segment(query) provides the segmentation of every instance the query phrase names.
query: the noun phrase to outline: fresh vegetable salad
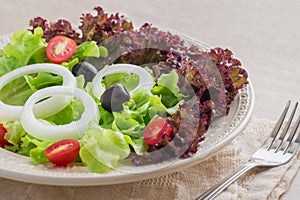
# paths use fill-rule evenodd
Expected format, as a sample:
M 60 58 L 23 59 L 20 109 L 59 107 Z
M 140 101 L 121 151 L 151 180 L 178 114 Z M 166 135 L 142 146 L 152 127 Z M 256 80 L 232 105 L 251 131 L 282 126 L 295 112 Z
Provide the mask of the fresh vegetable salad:
M 59 167 L 77 165 L 85 166 L 92 172 L 103 173 L 115 169 L 121 164 L 142 165 L 153 164 L 172 159 L 189 157 L 196 153 L 214 117 L 226 115 L 238 91 L 247 84 L 247 73 L 241 66 L 241 62 L 235 58 L 230 50 L 219 48 L 204 50 L 192 42 L 187 42 L 180 36 L 157 28 L 147 23 L 136 29 L 128 19 L 118 14 L 109 15 L 100 7 L 95 7 L 96 14 L 83 14 L 80 19 L 80 26 L 75 30 L 67 20 L 62 19 L 49 23 L 41 17 L 34 18 L 30 22 L 31 29 L 15 31 L 10 39 L 10 43 L 0 50 L 0 147 L 31 158 L 33 164 L 47 164 Z

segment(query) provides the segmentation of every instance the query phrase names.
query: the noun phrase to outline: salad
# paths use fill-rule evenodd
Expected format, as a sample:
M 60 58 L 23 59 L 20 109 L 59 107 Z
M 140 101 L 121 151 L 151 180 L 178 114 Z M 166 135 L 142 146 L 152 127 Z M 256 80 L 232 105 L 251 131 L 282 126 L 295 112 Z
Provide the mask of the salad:
M 88 13 L 81 16 L 80 26 L 75 30 L 67 20 L 63 19 L 50 23 L 40 17 L 30 20 L 30 29 L 17 31 L 11 36 L 10 43 L 0 50 L 0 147 L 18 154 L 30 157 L 33 164 L 47 164 L 59 167 L 77 165 L 86 166 L 91 172 L 102 173 L 110 171 L 125 163 L 138 166 L 157 163 L 178 158 L 184 159 L 195 154 L 214 118 L 228 114 L 231 103 L 240 89 L 247 84 L 247 72 L 241 67 L 241 63 L 228 49 L 216 48 L 205 50 L 194 44 L 187 43 L 181 36 L 162 30 L 146 23 L 136 30 L 131 21 L 117 13 L 109 15 L 100 7 L 95 7 L 96 15 Z

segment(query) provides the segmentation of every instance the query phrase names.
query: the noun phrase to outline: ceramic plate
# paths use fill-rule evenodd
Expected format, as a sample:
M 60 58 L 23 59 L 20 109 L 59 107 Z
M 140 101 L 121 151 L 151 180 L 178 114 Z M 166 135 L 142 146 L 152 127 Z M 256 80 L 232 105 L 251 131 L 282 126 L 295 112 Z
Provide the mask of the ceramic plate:
M 167 162 L 139 167 L 129 166 L 119 168 L 111 172 L 104 174 L 98 174 L 90 172 L 84 167 L 80 166 L 75 166 L 63 168 L 59 168 L 48 165 L 32 165 L 30 158 L 22 156 L 12 153 L 0 148 L 0 177 L 2 177 L 14 180 L 39 184 L 56 185 L 82 186 L 95 185 L 104 185 L 130 182 L 157 176 L 176 171 L 192 166 L 210 157 L 230 143 L 246 126 L 249 121 L 253 111 L 254 101 L 254 93 L 251 81 L 249 83 L 245 88 L 241 89 L 231 105 L 229 114 L 222 123 L 222 128 L 216 133 L 210 133 L 206 134 L 206 140 L 200 144 L 200 148 L 196 154 L 189 158 L 176 160 L 171 162 Z M 0 48 L 1 48 L 10 41 L 8 36 L 2 36 L 0 39 Z M 200 42 L 194 41 L 193 42 L 205 49 L 210 47 Z

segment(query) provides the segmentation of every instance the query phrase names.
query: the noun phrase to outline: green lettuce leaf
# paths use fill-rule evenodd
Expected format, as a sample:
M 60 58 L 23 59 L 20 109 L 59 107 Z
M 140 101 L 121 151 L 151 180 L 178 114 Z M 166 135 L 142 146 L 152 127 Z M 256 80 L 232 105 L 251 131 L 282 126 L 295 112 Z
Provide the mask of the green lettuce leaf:
M 6 45 L 0 52 L 0 76 L 1 76 L 17 68 L 33 63 L 40 63 L 46 61 L 46 57 L 45 52 L 46 44 L 45 39 L 42 38 L 43 34 L 43 30 L 39 27 L 35 29 L 33 35 L 31 31 L 26 30 L 22 30 L 16 31 L 13 35 L 10 40 L 10 44 Z
M 152 98 L 151 96 L 150 102 L 149 100 L 148 111 L 147 116 L 151 119 L 156 118 L 158 116 L 162 117 L 166 117 L 167 115 L 167 109 L 162 102 L 160 98 L 156 95 L 155 94 Z
M 5 74 L 17 68 L 19 64 L 17 59 L 13 57 L 11 57 L 7 55 L 6 54 L 3 50 L 0 50 L 0 77 Z
M 72 57 L 70 62 L 73 63 L 71 66 L 71 64 L 67 64 L 68 65 L 70 70 L 72 70 L 73 66 L 74 62 L 76 65 L 78 62 L 82 62 L 83 61 L 88 57 L 95 57 L 97 58 L 102 57 L 104 58 L 108 56 L 108 50 L 103 46 L 98 46 L 96 42 L 94 41 L 87 41 L 77 46 L 76 52 L 75 53 Z M 77 63 L 76 64 L 75 61 L 75 59 L 77 59 Z M 66 64 L 67 63 L 63 63 L 64 66 L 66 66 Z
M 144 120 L 142 116 L 135 112 L 129 110 L 125 107 L 122 113 L 113 112 L 114 118 L 114 120 L 112 124 L 112 130 L 119 131 L 124 134 L 127 135 L 129 135 L 135 137 L 141 137 L 143 134 L 143 130 L 145 126 Z
M 21 155 L 30 157 L 30 151 L 35 148 L 36 148 L 36 145 L 30 141 L 32 141 L 32 136 L 31 136 L 27 134 L 25 134 L 21 139 L 21 143 L 19 147 L 17 152 L 15 152 Z
M 27 75 L 14 80 L 9 83 L 0 90 L 0 100 L 10 105 L 24 105 L 27 99 L 36 91 L 40 89 L 56 85 L 61 85 L 62 83 L 62 77 L 49 73 L 44 72 L 40 72 L 34 75 Z
M 21 144 L 18 153 L 19 154 L 26 156 L 30 156 L 31 159 L 34 164 L 40 164 L 48 162 L 48 160 L 45 154 L 45 150 L 51 145 L 53 144 L 53 142 L 46 140 L 41 141 L 35 138 L 28 134 L 21 138 L 22 143 Z
M 19 106 L 23 106 L 26 101 L 33 93 L 33 92 L 27 83 L 24 77 L 21 77 L 12 81 L 3 87 L 0 91 L 0 100 L 5 103 L 10 105 Z
M 108 56 L 108 52 L 107 48 L 103 46 L 99 46 L 100 57 L 105 58 Z
M 142 137 L 138 138 L 131 137 L 127 135 L 124 135 L 124 137 L 126 141 L 134 150 L 137 155 L 143 155 L 143 153 L 147 151 L 148 147 L 148 144 L 144 142 L 144 139 Z
M 32 162 L 35 164 L 40 164 L 48 162 L 48 160 L 45 154 L 45 150 L 51 145 L 54 143 L 53 142 L 46 140 L 41 141 L 34 138 L 32 138 L 30 142 L 32 142 L 29 144 L 34 144 L 36 147 L 30 150 L 30 154 L 29 152 Z
M 18 147 L 21 142 L 21 138 L 26 134 L 26 132 L 23 128 L 20 122 L 21 121 L 15 121 L 11 122 L 2 122 L 2 123 L 7 131 L 7 133 L 5 135 L 5 139 L 16 147 Z
M 106 75 L 103 79 L 103 83 L 105 87 L 106 88 L 110 87 L 110 86 L 115 84 L 119 84 L 123 85 L 126 89 L 128 91 L 134 90 L 133 89 L 137 86 L 139 82 L 139 78 L 138 75 L 134 74 L 132 74 L 124 72 L 125 73 L 116 73 L 108 75 Z
M 53 123 L 57 125 L 62 125 L 71 123 L 73 121 L 79 120 L 81 116 L 84 111 L 84 106 L 80 100 L 78 99 L 73 99 L 64 109 L 49 117 L 45 118 L 45 120 L 51 123 Z
M 45 72 L 39 72 L 36 76 L 28 75 L 27 75 L 24 77 L 31 90 L 35 92 L 36 91 L 43 88 L 58 85 L 62 85 L 63 80 L 61 76 Z
M 84 86 L 85 82 L 84 76 L 82 75 L 77 76 L 75 77 L 77 84 L 77 88 L 84 90 L 85 90 Z
M 145 116 L 146 115 L 150 100 L 153 95 L 150 91 L 144 88 L 139 88 L 141 89 L 136 90 L 132 96 L 130 101 L 127 104 L 129 109 L 133 111 L 135 111 L 143 116 Z
M 180 94 L 179 92 L 179 88 L 177 84 L 179 78 L 177 73 L 173 70 L 168 74 L 162 74 L 159 78 L 157 84 L 151 91 L 154 95 L 159 95 L 161 98 L 162 103 L 168 108 L 175 106 L 179 101 L 183 99 L 184 95 Z
M 77 46 L 77 48 L 75 54 L 71 57 L 74 58 L 78 58 L 79 62 L 84 61 L 84 59 L 87 57 L 100 57 L 100 52 L 99 47 L 98 47 L 96 42 L 94 41 L 88 41 L 90 42 L 85 42 Z
M 78 120 L 82 117 L 81 116 L 85 109 L 83 104 L 82 101 L 76 98 L 71 100 L 70 104 L 68 104 L 65 108 L 51 116 L 48 117 L 43 120 L 47 120 L 46 121 L 56 125 L 62 125 L 72 123 L 70 122 Z M 81 76 L 76 77 L 76 80 L 78 88 L 85 89 L 83 88 L 84 82 L 84 78 L 81 74 Z
M 73 67 L 77 64 L 79 63 L 79 59 L 77 58 L 73 58 L 75 59 L 70 59 L 69 61 L 61 63 L 60 65 L 61 65 L 67 68 L 71 71 L 72 71 Z
M 112 124 L 114 120 L 114 118 L 113 114 L 104 109 L 101 105 L 98 106 L 100 113 L 100 118 L 99 125 L 103 128 L 108 129 L 112 129 Z
M 103 173 L 108 171 L 118 166 L 118 162 L 126 158 L 130 153 L 130 149 L 124 137 L 124 135 L 118 132 L 107 129 L 99 128 L 101 127 L 86 131 L 86 135 L 82 139 L 82 146 L 80 150 L 80 156 L 83 162 L 91 172 Z
M 47 162 L 48 160 L 46 157 L 44 152 L 53 142 L 45 140 L 41 141 L 37 139 L 26 133 L 21 124 L 18 120 L 13 122 L 3 122 L 4 126 L 7 130 L 7 132 L 5 135 L 5 139 L 10 142 L 14 146 L 6 146 L 5 148 L 10 151 L 15 152 L 21 155 L 28 156 L 30 156 L 33 162 L 33 163 L 38 164 Z
M 120 112 L 113 112 L 113 119 L 110 115 L 109 122 L 113 122 L 111 126 L 105 126 L 111 128 L 113 130 L 118 131 L 126 135 L 136 138 L 142 137 L 144 129 L 147 124 L 154 119 L 158 117 L 166 117 L 171 110 L 172 109 L 167 109 L 161 101 L 160 97 L 156 95 L 151 94 L 151 92 L 145 88 L 141 88 L 133 93 L 130 101 L 123 104 L 123 110 Z M 103 121 L 107 119 L 103 116 Z

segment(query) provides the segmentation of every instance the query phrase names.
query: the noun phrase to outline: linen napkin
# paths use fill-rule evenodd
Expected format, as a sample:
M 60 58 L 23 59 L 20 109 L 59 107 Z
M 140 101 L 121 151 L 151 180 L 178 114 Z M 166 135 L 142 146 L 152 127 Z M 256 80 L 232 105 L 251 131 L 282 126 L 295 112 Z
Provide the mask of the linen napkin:
M 269 134 L 274 126 L 274 122 L 264 120 L 252 119 L 246 129 L 231 143 L 214 156 L 192 167 L 159 177 L 130 183 L 104 186 L 79 187 L 51 186 L 24 183 L 0 178 L 0 200 L 16 200 L 20 199 L 25 200 L 44 200 L 61 199 L 65 200 L 98 199 L 112 200 L 119 199 L 127 199 L 131 200 L 140 199 L 164 199 L 168 200 L 177 199 L 194 199 L 235 169 L 247 162 L 250 157 L 260 146 Z M 238 180 L 229 187 L 219 196 L 215 199 L 229 200 L 246 199 L 259 200 L 266 199 L 270 200 L 279 199 L 287 190 L 300 165 L 300 154 L 295 158 L 291 160 L 288 164 L 273 168 L 257 168 L 252 170 Z

